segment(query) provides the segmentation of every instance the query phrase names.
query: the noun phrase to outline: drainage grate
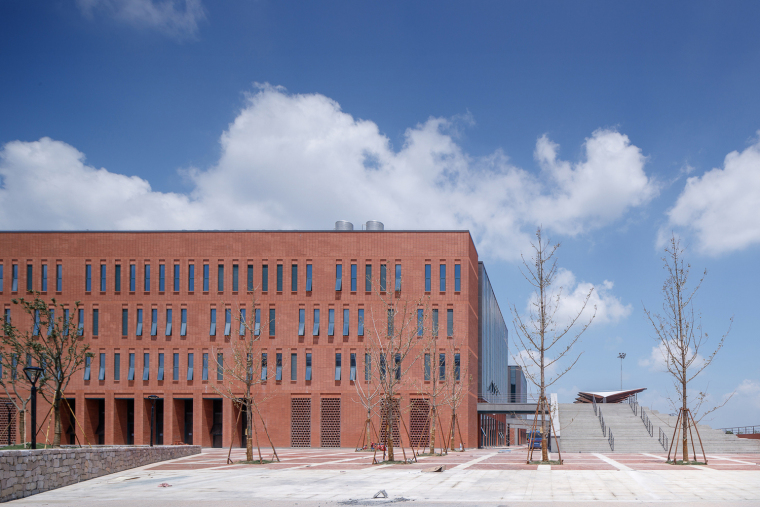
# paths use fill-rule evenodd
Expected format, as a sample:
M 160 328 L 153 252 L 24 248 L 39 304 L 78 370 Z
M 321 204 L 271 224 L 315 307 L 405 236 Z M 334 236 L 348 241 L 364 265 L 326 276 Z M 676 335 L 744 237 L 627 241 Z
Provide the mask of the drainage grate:
M 311 398 L 291 398 L 291 447 L 311 447 Z
M 340 430 L 341 402 L 340 398 L 321 398 L 321 422 L 320 443 L 321 447 L 340 447 Z

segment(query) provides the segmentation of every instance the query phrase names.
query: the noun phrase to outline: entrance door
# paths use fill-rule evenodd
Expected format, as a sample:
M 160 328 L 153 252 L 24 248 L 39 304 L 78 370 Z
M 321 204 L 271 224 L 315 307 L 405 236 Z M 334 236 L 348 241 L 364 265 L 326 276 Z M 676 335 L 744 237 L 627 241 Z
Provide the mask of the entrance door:
M 126 400 L 127 408 L 127 445 L 134 445 L 134 399 Z
M 193 400 L 184 400 L 184 407 L 185 411 L 184 416 L 184 442 L 189 445 L 193 445 Z
M 156 401 L 155 406 L 156 414 L 155 412 L 156 422 L 156 445 L 163 445 L 164 441 L 163 434 L 164 410 L 164 399 L 160 399 Z
M 223 407 L 222 400 L 218 399 L 213 400 L 212 410 L 213 414 L 213 422 L 211 430 L 212 443 L 212 447 L 217 448 L 222 448 L 223 412 Z

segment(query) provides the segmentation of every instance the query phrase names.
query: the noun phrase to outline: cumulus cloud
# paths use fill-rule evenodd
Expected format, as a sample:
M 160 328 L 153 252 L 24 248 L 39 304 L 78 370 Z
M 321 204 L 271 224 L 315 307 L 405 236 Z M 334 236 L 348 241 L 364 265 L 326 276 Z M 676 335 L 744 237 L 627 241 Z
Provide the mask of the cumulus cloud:
M 667 372 L 667 363 L 668 353 L 667 348 L 664 343 L 660 342 L 652 348 L 649 357 L 640 358 L 638 362 L 639 366 L 650 369 L 650 371 L 663 372 Z M 705 360 L 701 355 L 697 354 L 696 358 L 689 368 L 689 371 L 696 371 L 704 365 Z M 691 350 L 687 350 L 686 356 L 688 360 L 692 355 Z M 672 350 L 676 350 L 674 346 Z
M 482 255 L 512 260 L 525 248 L 537 223 L 559 234 L 572 235 L 598 228 L 619 218 L 627 209 L 645 203 L 658 191 L 644 171 L 645 159 L 625 135 L 612 130 L 596 130 L 584 143 L 584 160 L 574 164 L 557 159 L 557 146 L 541 136 L 535 152 L 548 179 L 512 165 L 500 150 L 486 157 L 471 157 L 457 144 L 454 121 L 434 117 L 405 131 L 403 145 L 396 150 L 375 123 L 345 114 L 336 102 L 320 94 L 289 94 L 281 88 L 264 85 L 248 97 L 245 106 L 221 137 L 221 156 L 214 166 L 185 172 L 193 190 L 187 195 L 151 191 L 149 181 L 86 166 L 83 154 L 65 143 L 49 139 L 7 143 L 0 153 L 0 229 L 157 229 L 161 228 L 326 229 L 338 218 L 359 222 L 377 218 L 393 229 L 470 229 Z M 627 311 L 616 300 L 603 297 L 613 286 L 606 281 L 599 289 L 597 304 L 608 303 L 605 318 L 614 320 Z
M 739 385 L 736 390 L 736 396 L 743 401 L 750 404 L 755 408 L 760 408 L 760 381 L 749 379 L 745 379 Z
M 205 13 L 200 0 L 144 0 L 77 0 L 77 4 L 80 10 L 86 17 L 94 19 L 97 14 L 104 14 L 118 20 L 140 28 L 154 29 L 170 37 L 181 40 L 194 37 L 198 29 L 198 23 L 205 19 Z
M 681 227 L 691 231 L 696 235 L 699 249 L 706 254 L 715 256 L 733 251 L 740 250 L 754 244 L 760 243 L 760 205 L 757 198 L 760 193 L 760 139 L 742 152 L 735 151 L 726 155 L 722 168 L 715 168 L 702 175 L 688 178 L 685 187 L 672 209 L 668 211 L 669 227 Z

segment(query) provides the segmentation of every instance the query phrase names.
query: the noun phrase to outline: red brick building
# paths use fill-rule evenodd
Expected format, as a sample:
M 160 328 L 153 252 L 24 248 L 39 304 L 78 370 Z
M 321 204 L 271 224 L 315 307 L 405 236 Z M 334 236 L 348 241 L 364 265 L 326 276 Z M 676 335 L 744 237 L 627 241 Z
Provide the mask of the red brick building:
M 212 446 L 242 445 L 241 430 L 231 428 L 238 415 L 229 399 L 222 398 L 212 387 L 218 384 L 215 357 L 241 338 L 234 312 L 259 310 L 268 329 L 261 329 L 261 346 L 268 359 L 267 382 L 256 388 L 269 396 L 262 411 L 276 446 L 355 446 L 366 416 L 356 397 L 354 382 L 361 382 L 366 335 L 359 324 L 370 327 L 371 307 L 378 303 L 377 287 L 367 287 L 366 277 L 410 298 L 425 298 L 440 317 L 441 340 L 452 340 L 462 366 L 474 376 L 460 414 L 461 432 L 468 447 L 478 445 L 477 393 L 508 391 L 506 328 L 469 231 L 207 231 L 197 232 L 0 232 L 0 306 L 16 327 L 33 324 L 11 300 L 33 290 L 68 304 L 81 301 L 80 325 L 94 355 L 85 371 L 77 372 L 65 394 L 80 424 L 63 417 L 64 440 L 109 444 L 149 442 L 151 402 L 146 397 L 156 394 L 157 441 L 165 443 L 184 442 Z M 38 411 L 39 442 L 53 432 L 43 420 L 49 408 L 41 401 Z M 420 431 L 419 411 L 404 410 L 405 422 Z M 420 396 L 409 382 L 402 390 L 402 404 Z M 336 372 L 337 353 L 342 359 L 343 373 Z M 250 308 L 253 290 L 257 295 L 256 308 Z M 322 325 L 313 325 L 319 312 Z

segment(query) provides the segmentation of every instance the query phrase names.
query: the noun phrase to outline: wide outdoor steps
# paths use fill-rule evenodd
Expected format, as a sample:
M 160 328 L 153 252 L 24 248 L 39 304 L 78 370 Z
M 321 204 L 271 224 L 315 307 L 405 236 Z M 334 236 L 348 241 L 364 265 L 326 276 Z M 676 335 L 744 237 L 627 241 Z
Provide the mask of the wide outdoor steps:
M 660 427 L 671 441 L 676 418 L 643 407 L 652 424 L 653 432 L 650 436 L 640 416 L 642 408 L 640 406 L 638 415 L 634 414 L 629 404 L 597 404 L 598 409 L 602 412 L 607 428 L 612 430 L 614 438 L 614 452 L 625 453 L 659 453 L 668 452 L 658 441 Z M 559 415 L 561 424 L 560 435 L 561 452 L 613 452 L 607 438 L 603 436 L 600 423 L 591 404 L 559 404 Z M 722 431 L 713 429 L 708 426 L 700 424 L 698 428 L 706 454 L 760 452 L 760 441 L 739 438 L 734 435 L 726 435 Z M 694 447 L 701 453 L 697 440 Z

